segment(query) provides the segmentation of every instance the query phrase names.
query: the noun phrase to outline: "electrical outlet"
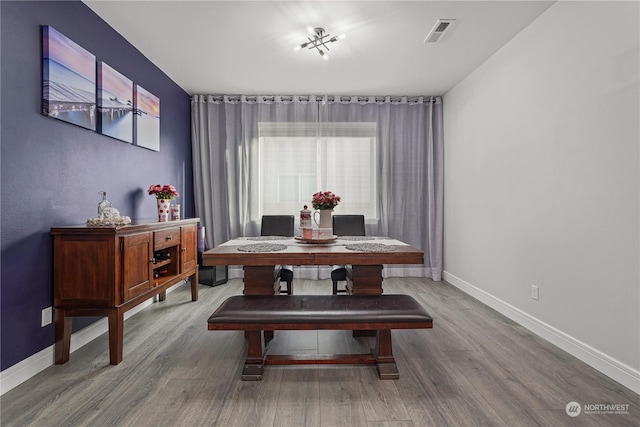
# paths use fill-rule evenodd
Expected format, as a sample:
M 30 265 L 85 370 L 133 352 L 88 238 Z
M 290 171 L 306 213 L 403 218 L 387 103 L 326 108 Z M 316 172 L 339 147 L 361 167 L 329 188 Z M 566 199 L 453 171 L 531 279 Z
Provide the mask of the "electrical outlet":
M 43 309 L 42 308 L 41 319 L 41 326 L 44 327 L 52 323 L 52 307 L 48 307 Z
M 531 288 L 531 298 L 535 300 L 539 300 L 539 287 L 536 285 L 532 285 Z

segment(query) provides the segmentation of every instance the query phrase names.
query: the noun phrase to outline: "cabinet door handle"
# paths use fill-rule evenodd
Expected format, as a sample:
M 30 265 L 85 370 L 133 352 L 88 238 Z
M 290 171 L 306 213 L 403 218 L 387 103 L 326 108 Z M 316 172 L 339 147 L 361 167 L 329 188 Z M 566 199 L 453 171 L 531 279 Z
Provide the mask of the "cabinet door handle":
M 173 238 L 172 236 L 167 236 L 167 240 L 171 241 Z
M 182 248 L 181 250 L 182 252 L 186 252 L 188 250 L 186 248 Z

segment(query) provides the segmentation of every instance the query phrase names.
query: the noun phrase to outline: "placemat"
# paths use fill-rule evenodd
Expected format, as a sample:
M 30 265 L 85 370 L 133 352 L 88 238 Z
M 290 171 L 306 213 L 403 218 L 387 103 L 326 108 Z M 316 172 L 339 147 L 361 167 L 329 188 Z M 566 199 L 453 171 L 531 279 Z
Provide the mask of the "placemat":
M 239 246 L 237 248 L 238 251 L 249 252 L 271 252 L 284 250 L 288 247 L 282 244 L 268 243 L 257 243 L 255 244 L 251 244 Z
M 258 241 L 266 240 L 270 241 L 277 240 L 286 240 L 291 239 L 291 237 L 279 236 L 257 236 L 253 237 L 248 237 L 247 240 L 251 240 Z
M 379 239 L 379 237 L 373 236 L 338 236 L 338 239 L 342 240 L 351 241 L 366 241 Z
M 367 252 L 388 252 L 395 251 L 396 247 L 393 245 L 388 245 L 377 243 L 358 243 L 354 244 L 350 244 L 345 246 L 346 249 L 354 251 Z

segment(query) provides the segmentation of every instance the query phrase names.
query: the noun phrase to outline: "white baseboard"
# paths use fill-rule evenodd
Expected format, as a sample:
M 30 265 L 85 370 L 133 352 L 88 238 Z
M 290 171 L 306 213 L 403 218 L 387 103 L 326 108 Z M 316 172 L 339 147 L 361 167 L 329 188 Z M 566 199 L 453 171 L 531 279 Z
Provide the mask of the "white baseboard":
M 6 369 L 0 373 L 0 395 L 1 395 L 11 390 L 47 368 L 54 365 L 54 346 L 52 345 Z M 70 350 L 71 353 L 85 345 L 108 331 L 108 322 L 106 318 L 103 318 L 75 333 L 71 335 Z M 155 296 L 126 312 L 124 317 L 127 319 L 151 305 L 156 299 Z M 177 287 L 183 285 L 184 281 L 167 289 L 167 293 L 171 292 Z M 108 348 L 104 350 L 108 353 Z
M 448 272 L 444 271 L 443 276 L 444 280 L 469 295 L 490 307 L 548 341 L 636 393 L 640 395 L 640 371 L 623 363 L 575 338 L 532 316 L 518 308 L 476 287 Z

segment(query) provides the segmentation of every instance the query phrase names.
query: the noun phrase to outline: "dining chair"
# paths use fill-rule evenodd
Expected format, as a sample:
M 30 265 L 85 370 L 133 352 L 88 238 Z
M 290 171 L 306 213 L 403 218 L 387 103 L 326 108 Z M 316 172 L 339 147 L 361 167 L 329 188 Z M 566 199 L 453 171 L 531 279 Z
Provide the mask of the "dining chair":
M 277 236 L 294 237 L 294 215 L 263 215 L 261 221 L 261 236 Z M 279 276 L 280 282 L 286 282 L 287 286 L 285 290 L 281 290 L 281 293 L 285 293 L 288 295 L 293 295 L 293 266 L 287 265 L 280 266 L 276 266 L 276 273 L 279 269 Z
M 339 236 L 365 236 L 365 224 L 364 215 L 333 215 L 333 234 Z M 337 295 L 339 293 L 347 293 L 346 288 L 338 290 L 338 282 L 347 280 L 347 267 L 343 265 L 336 265 L 332 267 L 331 278 L 333 285 L 333 295 Z

